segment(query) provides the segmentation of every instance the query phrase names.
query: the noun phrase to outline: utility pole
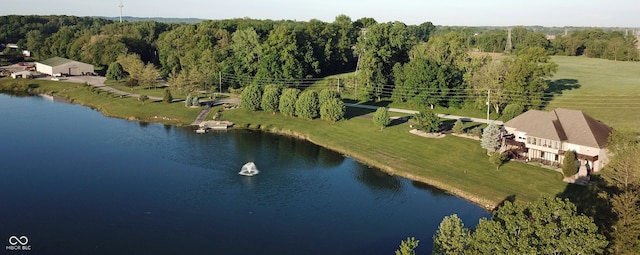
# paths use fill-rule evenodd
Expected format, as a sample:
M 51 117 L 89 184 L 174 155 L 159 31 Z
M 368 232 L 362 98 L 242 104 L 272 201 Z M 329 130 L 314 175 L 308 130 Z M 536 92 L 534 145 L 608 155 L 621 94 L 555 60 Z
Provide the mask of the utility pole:
M 487 103 L 487 121 L 489 121 L 490 117 L 489 118 L 490 110 L 490 89 L 488 89 L 488 94 L 487 101 L 486 105 Z
M 338 76 L 337 81 L 337 92 L 340 93 L 340 79 Z
M 118 6 L 120 9 L 120 17 L 119 22 L 122 23 L 122 8 L 125 6 L 121 3 L 123 2 L 121 0 L 120 3 Z
M 221 70 L 219 73 L 219 95 L 221 96 L 222 91 L 221 88 L 221 83 L 222 85 L 221 80 Z

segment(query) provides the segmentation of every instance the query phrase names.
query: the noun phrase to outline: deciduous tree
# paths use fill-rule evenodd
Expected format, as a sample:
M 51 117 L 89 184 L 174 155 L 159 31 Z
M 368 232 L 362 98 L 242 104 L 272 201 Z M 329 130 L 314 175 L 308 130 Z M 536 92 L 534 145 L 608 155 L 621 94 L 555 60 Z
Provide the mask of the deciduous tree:
M 598 228 L 594 223 L 592 218 L 584 215 L 579 215 L 576 211 L 576 206 L 567 199 L 563 200 L 559 198 L 542 198 L 530 204 L 506 202 L 498 209 L 494 213 L 491 219 L 481 219 L 472 235 L 471 248 L 467 251 L 471 254 L 601 254 L 608 243 L 604 236 L 598 233 Z
M 109 65 L 109 66 L 106 73 L 106 78 L 110 80 L 117 80 L 115 81 L 122 79 L 124 76 L 124 72 L 123 68 L 121 64 L 117 62 L 114 62 Z
M 380 127 L 380 130 L 382 130 L 391 123 L 390 117 L 387 108 L 383 107 L 379 107 L 374 114 L 373 118 L 373 122 L 375 126 Z

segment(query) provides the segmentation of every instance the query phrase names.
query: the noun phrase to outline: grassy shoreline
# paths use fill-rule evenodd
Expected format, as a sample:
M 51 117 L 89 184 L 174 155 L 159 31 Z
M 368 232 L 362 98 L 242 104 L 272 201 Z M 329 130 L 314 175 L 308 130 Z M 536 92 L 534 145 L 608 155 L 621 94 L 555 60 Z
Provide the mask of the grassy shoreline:
M 388 173 L 430 185 L 489 209 L 494 208 L 506 199 L 514 199 L 524 201 L 533 201 L 541 196 L 554 196 L 565 191 L 567 186 L 558 172 L 531 165 L 514 162 L 507 163 L 498 171 L 490 164 L 484 151 L 476 140 L 450 136 L 440 139 L 423 138 L 409 133 L 408 124 L 395 124 L 382 131 L 375 127 L 370 119 L 359 117 L 368 113 L 349 108 L 347 120 L 334 123 L 321 120 L 306 120 L 261 112 L 250 112 L 240 109 L 224 111 L 221 118 L 236 123 L 236 128 L 258 129 L 270 132 L 297 137 L 338 152 L 371 166 L 379 168 Z M 24 80 L 38 86 L 31 92 L 53 94 L 67 98 L 72 102 L 97 109 L 105 115 L 135 121 L 156 122 L 169 125 L 184 126 L 192 122 L 201 109 L 186 108 L 180 103 L 166 104 L 158 102 L 140 102 L 133 98 L 122 98 L 102 92 L 98 94 L 84 85 L 44 81 Z M 16 81 L 1 79 L 0 83 Z

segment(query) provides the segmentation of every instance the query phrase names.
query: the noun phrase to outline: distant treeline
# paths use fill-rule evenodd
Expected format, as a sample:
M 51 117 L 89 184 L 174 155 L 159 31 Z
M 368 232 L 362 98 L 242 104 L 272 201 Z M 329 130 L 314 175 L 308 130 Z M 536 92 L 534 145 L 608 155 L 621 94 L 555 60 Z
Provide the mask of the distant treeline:
M 378 23 L 373 18 L 361 18 L 354 21 L 348 16 L 338 15 L 332 23 L 315 20 L 307 21 L 238 19 L 201 21 L 197 23 L 165 23 L 154 21 L 125 22 L 121 23 L 102 18 L 65 16 L 0 16 L 0 43 L 17 43 L 20 48 L 30 50 L 34 59 L 45 59 L 56 56 L 78 60 L 106 68 L 119 61 L 128 66 L 123 60 L 139 58 L 144 63 L 150 64 L 148 74 L 157 73 L 183 89 L 206 88 L 223 81 L 223 88 L 239 88 L 251 84 L 274 84 L 296 86 L 308 79 L 358 70 L 356 81 L 352 82 L 358 99 L 390 98 L 394 100 L 413 102 L 428 106 L 440 105 L 485 104 L 484 98 L 488 90 L 495 90 L 492 99 L 495 111 L 499 112 L 509 104 L 517 103 L 521 108 L 541 107 L 546 86 L 543 79 L 550 78 L 556 68 L 548 60 L 549 54 L 595 57 L 619 60 L 639 60 L 636 38 L 618 31 L 607 31 L 599 29 L 576 30 L 567 35 L 548 39 L 545 33 L 521 27 L 511 28 L 512 55 L 497 64 L 485 58 L 471 58 L 469 52 L 473 49 L 486 52 L 505 52 L 508 34 L 506 29 L 436 27 L 428 21 L 419 25 L 407 25 L 401 22 Z M 18 52 L 7 47 L 0 58 L 6 59 Z M 128 70 L 124 70 L 130 74 L 142 71 Z

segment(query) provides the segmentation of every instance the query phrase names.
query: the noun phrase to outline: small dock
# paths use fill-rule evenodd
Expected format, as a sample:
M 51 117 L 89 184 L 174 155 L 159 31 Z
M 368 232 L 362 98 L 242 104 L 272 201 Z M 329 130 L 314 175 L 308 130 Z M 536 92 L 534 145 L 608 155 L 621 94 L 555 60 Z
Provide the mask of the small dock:
M 228 128 L 233 126 L 233 123 L 229 121 L 203 121 L 197 126 L 199 126 L 198 130 L 206 130 L 204 131 L 211 130 L 227 130 Z

